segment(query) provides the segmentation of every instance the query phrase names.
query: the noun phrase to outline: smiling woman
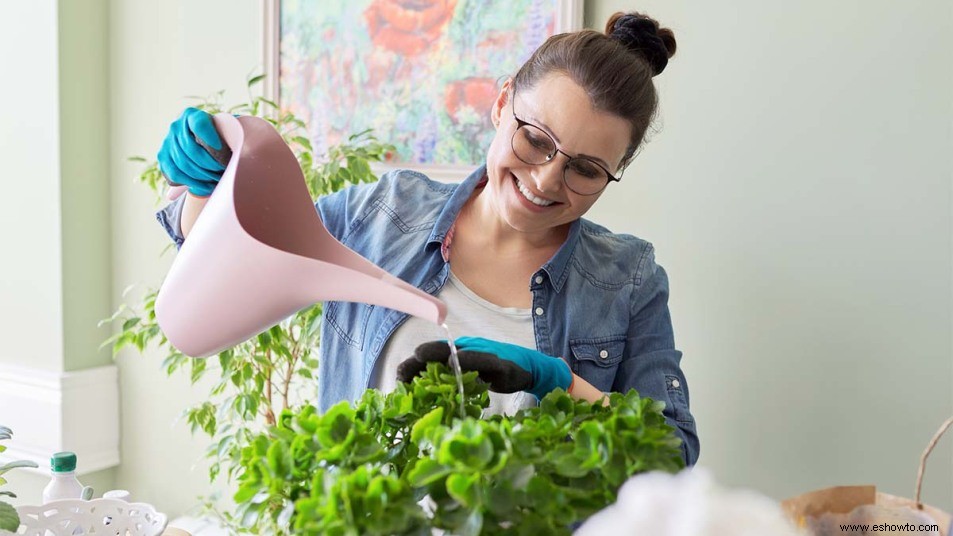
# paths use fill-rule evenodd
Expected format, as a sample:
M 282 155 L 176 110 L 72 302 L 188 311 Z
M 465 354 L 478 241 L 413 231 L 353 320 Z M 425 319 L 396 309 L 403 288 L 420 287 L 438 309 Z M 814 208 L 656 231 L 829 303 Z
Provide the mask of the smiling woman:
M 683 459 L 690 465 L 698 458 L 699 444 L 668 310 L 668 280 L 665 270 L 656 263 L 652 244 L 634 236 L 613 233 L 583 218 L 611 182 L 618 182 L 641 143 L 658 105 L 652 77 L 662 72 L 675 49 L 674 35 L 643 14 L 618 14 L 610 18 L 604 33 L 589 30 L 553 36 L 500 88 L 488 113 L 495 132 L 484 163 L 461 184 L 440 184 L 417 172 L 402 170 L 387 173 L 377 183 L 352 187 L 317 200 L 316 207 L 325 226 L 335 238 L 384 269 L 450 305 L 446 322 L 453 333 L 465 336 L 456 342 L 467 363 L 492 385 L 490 412 L 509 413 L 534 404 L 549 391 L 562 388 L 577 398 L 598 402 L 608 393 L 637 389 L 641 395 L 665 402 L 664 416 L 680 436 Z M 403 361 L 421 358 L 422 347 L 430 360 L 448 359 L 447 345 L 422 344 L 445 337 L 439 326 L 392 311 L 359 303 L 327 303 L 321 337 L 318 400 L 322 411 L 341 400 L 356 400 L 367 387 L 393 390 Z M 181 213 L 196 213 L 219 174 L 207 150 L 220 144 L 206 117 L 191 111 L 185 125 L 203 141 L 171 131 L 159 159 L 163 172 L 174 181 L 192 189 L 159 216 L 178 243 L 183 239 Z
M 494 206 L 498 217 L 510 227 L 542 238 L 568 229 L 565 225 L 579 218 L 588 211 L 611 180 L 617 180 L 606 168 L 618 170 L 627 150 L 631 125 L 625 118 L 595 108 L 585 90 L 568 76 L 553 71 L 535 84 L 529 85 L 517 95 L 514 82 L 507 80 L 494 106 L 492 117 L 498 131 L 487 156 L 488 186 L 483 202 Z M 557 107 L 543 103 L 559 103 Z

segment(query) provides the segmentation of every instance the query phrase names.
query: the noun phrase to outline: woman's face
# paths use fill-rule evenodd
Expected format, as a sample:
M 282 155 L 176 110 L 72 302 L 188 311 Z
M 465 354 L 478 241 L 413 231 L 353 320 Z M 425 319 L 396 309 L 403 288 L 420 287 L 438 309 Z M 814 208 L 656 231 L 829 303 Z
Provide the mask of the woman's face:
M 493 209 L 508 226 L 520 232 L 538 233 L 559 228 L 583 216 L 601 195 L 580 195 L 567 188 L 563 178 L 563 170 L 569 158 L 559 153 L 549 162 L 539 165 L 526 164 L 513 153 L 511 141 L 518 125 L 513 115 L 546 131 L 556 143 L 558 149 L 574 157 L 584 155 L 601 164 L 613 174 L 617 174 L 629 142 L 631 127 L 625 119 L 594 108 L 584 90 L 567 76 L 560 74 L 550 74 L 531 88 L 521 88 L 513 95 L 511 81 L 505 83 L 493 106 L 492 117 L 496 132 L 487 155 L 488 182 L 482 195 L 487 195 Z M 523 193 L 528 192 L 533 200 Z

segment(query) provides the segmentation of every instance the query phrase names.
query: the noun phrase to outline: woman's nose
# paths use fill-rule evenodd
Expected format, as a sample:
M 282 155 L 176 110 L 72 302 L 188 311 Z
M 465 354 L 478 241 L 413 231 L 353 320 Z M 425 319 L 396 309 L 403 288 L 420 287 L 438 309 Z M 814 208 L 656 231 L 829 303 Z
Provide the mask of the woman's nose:
M 557 157 L 544 164 L 536 166 L 536 173 L 532 175 L 537 190 L 543 193 L 556 193 L 560 191 L 563 185 L 563 170 L 565 163 L 557 154 Z

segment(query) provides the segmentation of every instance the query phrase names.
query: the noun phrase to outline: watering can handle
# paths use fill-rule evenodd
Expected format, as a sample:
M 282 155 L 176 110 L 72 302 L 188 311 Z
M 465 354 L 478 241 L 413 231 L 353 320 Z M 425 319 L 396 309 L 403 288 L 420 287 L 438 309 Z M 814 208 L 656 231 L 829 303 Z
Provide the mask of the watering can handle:
M 205 357 L 242 342 L 317 301 L 342 301 L 361 302 L 393 309 L 440 324 L 446 319 L 446 306 L 441 300 L 386 272 L 339 241 L 325 227 L 310 197 L 299 162 L 273 126 L 258 117 L 215 115 L 215 125 L 223 139 L 235 154 L 172 264 L 156 299 L 156 318 L 168 340 L 181 352 L 194 357 Z

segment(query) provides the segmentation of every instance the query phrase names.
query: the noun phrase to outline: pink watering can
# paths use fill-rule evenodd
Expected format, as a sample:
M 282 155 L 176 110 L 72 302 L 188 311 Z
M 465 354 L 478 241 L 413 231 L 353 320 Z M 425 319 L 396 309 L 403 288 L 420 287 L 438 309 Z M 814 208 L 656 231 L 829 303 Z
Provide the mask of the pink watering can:
M 156 319 L 170 343 L 186 355 L 205 358 L 249 339 L 300 310 L 319 301 L 354 301 L 387 307 L 440 324 L 446 319 L 445 303 L 384 271 L 335 239 L 323 225 L 311 199 L 297 159 L 275 129 L 265 120 L 250 116 L 236 118 L 226 113 L 214 117 L 215 126 L 233 154 L 222 178 L 182 246 L 158 294 L 155 306 Z

